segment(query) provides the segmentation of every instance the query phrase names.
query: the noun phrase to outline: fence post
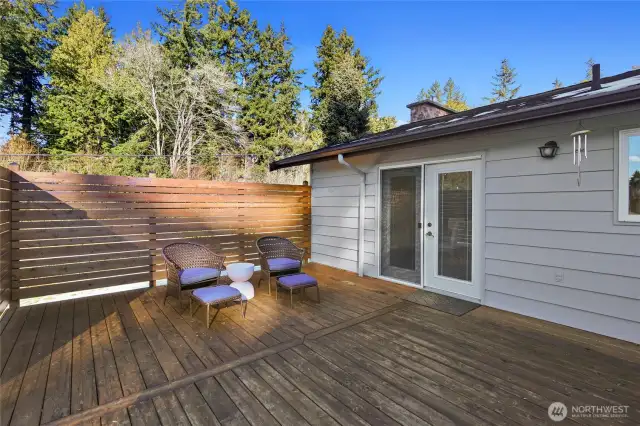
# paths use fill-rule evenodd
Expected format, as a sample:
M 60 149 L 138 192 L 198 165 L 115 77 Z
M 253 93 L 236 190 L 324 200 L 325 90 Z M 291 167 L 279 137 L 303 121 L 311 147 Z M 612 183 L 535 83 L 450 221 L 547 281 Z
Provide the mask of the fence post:
M 14 243 L 12 237 L 9 251 L 8 258 L 11 271 L 11 285 L 10 296 L 12 301 L 19 301 L 19 281 L 17 276 L 14 276 L 13 265 L 12 252 Z M 17 172 L 20 171 L 20 167 L 19 163 L 15 162 L 10 162 L 7 167 L 10 171 L 8 179 L 10 183 L 9 214 L 9 218 L 10 226 L 12 226 L 11 221 L 12 223 L 13 199 L 14 184 L 13 179 L 13 172 Z
M 156 281 L 153 276 L 154 274 L 154 256 L 153 254 L 155 249 L 157 248 L 151 247 L 149 253 L 150 255 L 150 262 L 151 278 L 149 285 L 151 287 L 156 287 Z M 155 236 L 157 234 L 153 231 L 153 227 L 156 225 L 155 221 L 155 217 L 149 217 L 149 227 L 150 225 L 149 239 L 150 247 L 156 240 Z M 156 178 L 156 173 L 150 170 L 148 177 L 152 179 Z

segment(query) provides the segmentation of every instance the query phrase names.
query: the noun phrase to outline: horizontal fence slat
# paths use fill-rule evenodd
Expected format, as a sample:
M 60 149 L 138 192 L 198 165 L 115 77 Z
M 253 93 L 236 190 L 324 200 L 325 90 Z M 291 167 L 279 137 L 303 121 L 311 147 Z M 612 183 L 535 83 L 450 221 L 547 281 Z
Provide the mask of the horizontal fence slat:
M 50 258 L 59 258 L 66 259 L 77 256 L 90 254 L 95 255 L 113 255 L 153 249 L 158 250 L 170 243 L 177 242 L 193 242 L 210 246 L 215 249 L 223 246 L 209 238 L 195 238 L 193 239 L 181 239 L 155 242 L 154 244 L 148 241 L 143 243 L 116 243 L 98 244 L 91 246 L 86 245 L 76 246 L 70 246 L 52 247 L 29 249 L 21 249 L 11 250 L 13 261 L 23 261 Z M 310 246 L 310 240 L 307 237 L 303 238 L 289 238 L 298 246 L 308 249 Z
M 286 217 L 282 218 L 278 216 L 272 217 L 265 217 L 260 220 L 254 219 L 239 219 L 231 217 L 211 217 L 195 218 L 191 217 L 183 218 L 154 218 L 153 223 L 160 225 L 176 225 L 180 226 L 184 224 L 189 225 L 203 224 L 205 225 L 214 224 L 221 229 L 225 229 L 246 224 L 251 224 L 257 227 L 292 226 L 297 226 L 310 225 L 311 221 L 309 216 L 298 215 L 288 218 Z M 17 230 L 48 229 L 80 228 L 95 227 L 93 228 L 142 225 L 146 225 L 150 223 L 149 218 L 133 218 L 129 219 L 104 219 L 100 220 L 92 219 L 66 220 L 34 221 L 30 221 L 12 222 L 12 229 Z
M 310 196 L 311 193 L 308 187 L 299 187 L 295 190 L 288 189 L 282 185 L 276 185 L 268 188 L 234 187 L 234 185 L 220 185 L 205 187 L 155 187 L 147 186 L 143 187 L 127 185 L 114 185 L 106 184 L 102 185 L 82 184 L 41 183 L 13 182 L 12 189 L 23 191 L 97 191 L 113 193 L 184 194 L 218 194 L 223 195 L 228 194 L 235 195 L 239 194 L 252 195 L 276 195 L 292 197 L 301 196 Z
M 12 256 L 9 270 L 20 298 L 35 297 L 87 289 L 163 279 L 166 275 L 161 249 L 168 244 L 176 242 L 198 242 L 227 257 L 225 262 L 244 261 L 260 263 L 254 240 L 265 235 L 281 236 L 310 251 L 311 187 L 305 186 L 142 178 L 54 173 L 19 172 L 6 177 L 12 180 L 10 196 L 1 197 L 0 206 L 4 205 L 12 211 L 0 212 L 0 218 L 6 218 L 5 225 L 0 225 L 0 236 L 4 235 L 5 252 Z
M 39 210 L 12 210 L 12 217 L 13 221 L 47 220 L 90 219 L 145 218 L 151 217 L 162 218 L 194 217 L 201 218 L 219 218 L 223 217 L 232 218 L 253 219 L 283 218 L 301 216 L 308 216 L 310 208 L 302 207 L 297 210 L 292 209 L 285 213 L 281 210 L 263 209 L 252 211 L 245 211 L 240 214 L 236 210 L 223 212 L 211 209 L 199 209 L 195 208 L 185 209 L 160 209 L 116 210 L 53 210 L 49 211 Z
M 123 202 L 99 202 L 93 203 L 59 202 L 12 202 L 11 205 L 13 211 L 32 210 L 110 210 L 122 212 L 125 218 L 127 213 L 136 209 L 191 209 L 195 208 L 215 211 L 219 214 L 239 214 L 238 210 L 245 210 L 258 212 L 263 210 L 285 214 L 300 213 L 308 213 L 310 208 L 302 207 L 295 205 L 289 205 L 281 203 L 265 203 L 261 204 L 251 203 L 230 203 L 226 204 L 222 203 L 211 203 L 197 202 L 189 203 L 179 202 L 173 203 L 133 202 L 129 203 Z
M 246 204 L 285 203 L 295 203 L 309 197 L 305 195 L 293 196 L 283 196 L 279 194 L 268 195 L 248 194 L 192 194 L 134 193 L 100 192 L 96 191 L 91 192 L 37 191 L 18 191 L 13 198 L 14 202 L 32 201 L 37 202 L 61 202 L 61 203 L 82 201 L 87 202 L 128 202 L 159 203 L 163 202 L 170 203 L 190 203 L 237 204 L 242 206 Z M 7 195 L 6 200 L 10 200 L 7 191 L 0 191 L 0 201 L 5 201 L 2 197 L 3 192 Z
M 123 269 L 144 266 L 149 266 L 151 263 L 150 255 L 135 257 L 127 259 L 119 259 L 107 261 L 86 262 L 73 264 L 23 268 L 14 270 L 13 278 L 20 279 L 28 279 L 48 277 L 77 274 L 91 272 L 97 272 L 106 270 Z
M 17 182 L 33 183 L 70 184 L 118 185 L 140 187 L 167 187 L 172 188 L 176 187 L 187 188 L 216 188 L 223 187 L 230 188 L 263 190 L 267 191 L 280 190 L 284 191 L 311 192 L 311 186 L 271 184 L 240 182 L 207 181 L 201 180 L 170 179 L 164 178 L 148 178 L 98 175 L 85 175 L 69 173 L 29 172 L 17 171 L 12 176 L 12 181 Z
M 149 225 L 119 226 L 105 226 L 39 229 L 13 230 L 11 235 L 14 240 L 39 240 L 68 238 L 127 235 L 140 234 L 171 234 L 189 232 L 217 232 L 221 234 L 240 233 L 258 233 L 279 230 L 288 231 L 302 229 L 310 225 L 301 222 L 294 222 L 288 225 L 253 224 L 249 222 L 230 224 L 224 226 L 208 223 L 192 223 Z
M 66 293 L 76 291 L 86 290 L 110 287 L 127 284 L 131 284 L 141 282 L 149 282 L 152 278 L 152 272 L 146 272 L 134 274 L 117 276 L 113 276 L 91 280 L 85 280 L 48 285 L 21 288 L 17 289 L 18 297 L 22 299 Z

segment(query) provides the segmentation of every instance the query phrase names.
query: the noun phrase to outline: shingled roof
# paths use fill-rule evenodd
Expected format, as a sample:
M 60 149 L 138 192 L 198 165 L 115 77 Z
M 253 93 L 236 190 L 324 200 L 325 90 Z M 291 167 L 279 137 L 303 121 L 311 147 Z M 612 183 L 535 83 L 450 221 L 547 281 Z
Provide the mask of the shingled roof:
M 330 146 L 306 153 L 279 160 L 270 164 L 271 170 L 311 163 L 329 157 L 372 150 L 384 147 L 418 141 L 512 124 L 628 103 L 640 102 L 640 70 L 635 70 L 598 80 L 600 88 L 587 82 L 519 98 L 504 102 L 492 104 L 449 115 L 410 123 L 382 132 L 366 136 L 350 142 Z

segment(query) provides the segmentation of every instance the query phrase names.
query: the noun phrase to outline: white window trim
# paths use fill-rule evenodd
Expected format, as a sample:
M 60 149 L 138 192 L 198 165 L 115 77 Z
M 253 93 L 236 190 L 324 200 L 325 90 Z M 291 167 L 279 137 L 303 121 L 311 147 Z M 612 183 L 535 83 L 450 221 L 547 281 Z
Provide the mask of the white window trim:
M 628 181 L 629 159 L 629 138 L 632 136 L 640 136 L 640 128 L 633 128 L 635 129 L 620 130 L 618 136 L 618 202 L 618 220 L 621 222 L 640 222 L 640 215 L 629 215 L 629 196 L 628 191 L 629 185 Z

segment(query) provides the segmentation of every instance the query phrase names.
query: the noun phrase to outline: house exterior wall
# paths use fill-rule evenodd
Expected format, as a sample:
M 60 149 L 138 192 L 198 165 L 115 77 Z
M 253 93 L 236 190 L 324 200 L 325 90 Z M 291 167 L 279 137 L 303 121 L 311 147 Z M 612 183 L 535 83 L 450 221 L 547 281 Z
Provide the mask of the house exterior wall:
M 640 111 L 620 110 L 580 116 L 585 127 L 594 130 L 589 139 L 589 154 L 582 167 L 582 185 L 576 186 L 577 170 L 572 161 L 572 144 L 569 134 L 575 130 L 578 118 L 546 121 L 498 131 L 482 132 L 348 157 L 348 161 L 367 172 L 365 222 L 365 275 L 377 277 L 378 273 L 376 242 L 377 222 L 377 182 L 379 166 L 447 157 L 467 156 L 471 153 L 482 153 L 485 173 L 485 222 L 483 304 L 502 309 L 640 343 L 640 224 L 621 224 L 614 218 L 616 205 L 616 136 L 619 128 L 640 127 Z M 312 168 L 312 261 L 352 271 L 357 271 L 358 176 L 333 160 L 315 163 Z M 553 139 L 560 145 L 559 156 L 550 160 L 540 158 L 537 147 Z

